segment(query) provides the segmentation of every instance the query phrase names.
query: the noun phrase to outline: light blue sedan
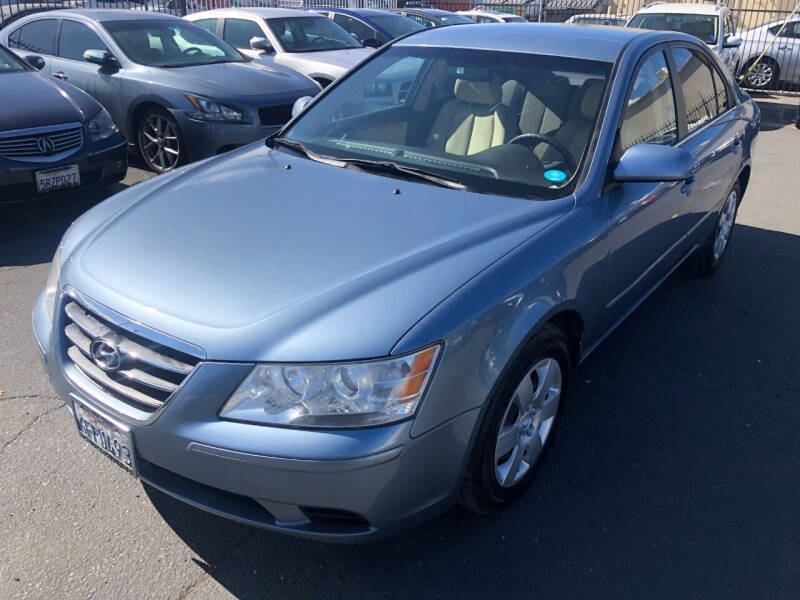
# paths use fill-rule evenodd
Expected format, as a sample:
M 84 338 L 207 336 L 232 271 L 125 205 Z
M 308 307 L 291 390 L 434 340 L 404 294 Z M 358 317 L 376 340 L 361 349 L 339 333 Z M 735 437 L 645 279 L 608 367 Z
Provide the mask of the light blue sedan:
M 703 43 L 684 34 L 532 24 L 488 28 L 470 25 L 427 30 L 391 43 L 313 99 L 297 100 L 295 119 L 267 141 L 167 174 L 124 191 L 89 211 L 66 232 L 33 315 L 35 335 L 52 382 L 71 407 L 81 435 L 146 483 L 205 510 L 275 531 L 333 541 L 371 540 L 439 513 L 457 501 L 481 513 L 495 510 L 524 494 L 554 433 L 576 367 L 652 290 L 685 261 L 706 275 L 719 267 L 731 239 L 737 210 L 748 185 L 760 111 Z

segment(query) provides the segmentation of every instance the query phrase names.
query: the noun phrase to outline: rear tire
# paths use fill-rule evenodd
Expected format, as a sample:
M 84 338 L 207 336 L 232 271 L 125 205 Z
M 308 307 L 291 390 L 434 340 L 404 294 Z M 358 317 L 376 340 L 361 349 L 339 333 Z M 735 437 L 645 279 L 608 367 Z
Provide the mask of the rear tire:
M 522 496 L 530 485 L 552 439 L 559 419 L 560 409 L 566 397 L 571 367 L 568 337 L 557 327 L 549 323 L 538 331 L 513 361 L 490 400 L 474 446 L 460 492 L 461 505 L 472 511 L 483 514 L 493 512 Z
M 695 257 L 695 270 L 698 275 L 709 275 L 718 269 L 729 246 L 735 223 L 736 216 L 741 199 L 741 187 L 738 181 L 730 191 L 718 215 L 715 227 Z

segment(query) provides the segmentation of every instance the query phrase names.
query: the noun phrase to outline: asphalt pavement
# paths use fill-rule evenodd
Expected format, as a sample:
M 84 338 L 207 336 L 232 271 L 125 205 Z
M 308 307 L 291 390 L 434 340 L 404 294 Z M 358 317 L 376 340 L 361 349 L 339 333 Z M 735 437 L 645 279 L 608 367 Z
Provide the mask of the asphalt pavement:
M 30 326 L 30 306 L 44 284 L 50 259 L 64 230 L 74 218 L 104 197 L 102 191 L 0 210 L 0 598 L 454 598 L 797 598 L 800 587 L 800 265 L 800 132 L 793 127 L 797 102 L 764 105 L 766 117 L 751 178 L 724 266 L 712 277 L 698 279 L 680 269 L 579 367 L 557 437 L 530 491 L 522 501 L 491 517 L 478 517 L 456 507 L 441 518 L 398 537 L 365 546 L 331 546 L 244 527 L 190 508 L 137 482 L 81 440 L 64 404 L 54 395 L 39 364 Z M 133 168 L 123 186 L 149 176 Z

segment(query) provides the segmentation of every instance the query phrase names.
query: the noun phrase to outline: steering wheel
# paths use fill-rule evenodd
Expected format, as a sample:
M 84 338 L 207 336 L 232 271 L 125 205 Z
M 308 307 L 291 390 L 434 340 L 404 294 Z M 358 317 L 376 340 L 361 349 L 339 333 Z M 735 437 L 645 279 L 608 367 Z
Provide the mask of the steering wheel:
M 190 56 L 203 54 L 203 50 L 197 47 L 188 47 L 182 51 L 183 54 L 190 55 Z
M 543 143 L 547 144 L 557 150 L 561 154 L 564 159 L 565 165 L 569 171 L 574 173 L 577 169 L 577 165 L 570 151 L 566 145 L 550 135 L 535 133 L 525 133 L 516 136 L 509 141 L 508 144 L 523 143 L 529 146 L 532 151 L 540 144 Z

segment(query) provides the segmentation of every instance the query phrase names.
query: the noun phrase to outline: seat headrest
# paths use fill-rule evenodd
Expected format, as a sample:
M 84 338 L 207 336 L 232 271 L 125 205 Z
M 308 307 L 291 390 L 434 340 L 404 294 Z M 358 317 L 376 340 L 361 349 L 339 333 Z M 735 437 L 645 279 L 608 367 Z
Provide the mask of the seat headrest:
M 463 102 L 477 104 L 487 106 L 492 106 L 499 103 L 502 97 L 502 87 L 498 78 L 493 78 L 487 81 L 460 79 L 456 79 L 454 87 L 454 93 L 456 98 Z
M 602 94 L 604 87 L 604 81 L 597 79 L 589 79 L 583 85 L 581 107 L 581 112 L 584 118 L 588 120 L 593 120 L 596 115 L 602 98 Z

